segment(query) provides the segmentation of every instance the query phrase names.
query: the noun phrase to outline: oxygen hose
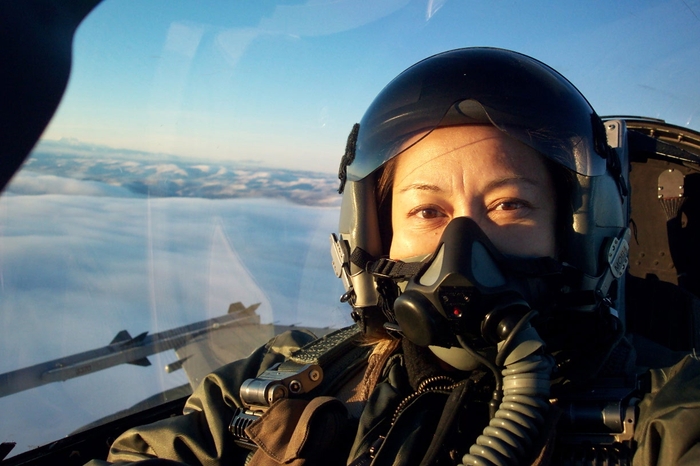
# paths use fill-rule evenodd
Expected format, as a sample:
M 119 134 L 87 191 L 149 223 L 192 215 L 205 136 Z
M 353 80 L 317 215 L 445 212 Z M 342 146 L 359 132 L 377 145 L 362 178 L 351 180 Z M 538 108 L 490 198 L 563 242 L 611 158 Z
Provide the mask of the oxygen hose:
M 542 351 L 544 343 L 535 329 L 528 323 L 535 313 L 530 313 L 519 322 L 507 339 L 499 343 L 496 361 L 502 367 L 503 398 L 488 425 L 463 457 L 460 466 L 505 466 L 516 465 L 525 458 L 539 434 L 540 429 L 544 423 L 544 417 L 549 407 L 550 381 L 555 359 Z M 467 351 L 472 352 L 460 337 L 460 343 Z M 501 374 L 495 374 L 499 380 Z

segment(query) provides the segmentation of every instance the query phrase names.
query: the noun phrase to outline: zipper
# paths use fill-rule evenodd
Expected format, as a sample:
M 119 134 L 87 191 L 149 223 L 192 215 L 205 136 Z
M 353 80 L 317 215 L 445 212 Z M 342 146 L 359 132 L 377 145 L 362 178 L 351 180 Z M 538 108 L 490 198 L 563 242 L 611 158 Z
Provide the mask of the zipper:
M 446 376 L 433 376 L 422 381 L 419 385 L 416 391 L 409 395 L 400 402 L 395 411 L 389 428 L 393 427 L 393 426 L 401 413 L 411 402 L 422 394 L 430 392 L 447 394 L 449 395 L 454 389 L 467 382 L 465 381 L 455 383 L 454 379 Z M 442 381 L 443 385 L 430 386 Z
M 414 400 L 423 394 L 431 392 L 434 393 L 440 393 L 448 395 L 456 388 L 468 382 L 468 379 L 457 383 L 452 378 L 445 376 L 433 376 L 422 381 L 418 386 L 417 390 L 406 397 L 399 403 L 392 417 L 389 432 L 394 425 L 402 411 Z M 380 435 L 372 444 L 368 450 L 354 461 L 350 466 L 369 466 L 372 462 L 386 439 L 386 435 Z

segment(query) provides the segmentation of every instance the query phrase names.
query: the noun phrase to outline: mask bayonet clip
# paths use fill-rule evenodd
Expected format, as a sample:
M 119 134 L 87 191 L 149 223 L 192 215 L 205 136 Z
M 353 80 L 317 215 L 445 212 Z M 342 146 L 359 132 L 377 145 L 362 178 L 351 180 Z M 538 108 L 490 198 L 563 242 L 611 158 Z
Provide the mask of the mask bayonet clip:
M 342 239 L 339 239 L 335 234 L 331 234 L 330 239 L 332 266 L 337 277 L 341 278 L 346 292 L 341 296 L 340 301 L 343 302 L 347 302 L 351 298 L 354 291 L 351 279 L 350 264 L 350 254 L 348 242 Z
M 600 278 L 596 290 L 596 294 L 608 302 L 611 307 L 612 303 L 608 296 L 610 287 L 613 282 L 623 276 L 629 263 L 629 249 L 630 251 L 629 241 L 631 237 L 631 232 L 629 228 L 625 228 L 618 237 L 611 239 L 606 253 L 607 263 L 608 266 Z M 611 313 L 617 313 L 611 308 Z

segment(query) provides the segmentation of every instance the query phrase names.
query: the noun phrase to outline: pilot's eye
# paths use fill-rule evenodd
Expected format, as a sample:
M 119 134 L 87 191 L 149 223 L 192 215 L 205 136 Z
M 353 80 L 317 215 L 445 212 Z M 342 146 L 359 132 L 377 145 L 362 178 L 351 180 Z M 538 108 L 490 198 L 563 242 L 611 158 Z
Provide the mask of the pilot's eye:
M 429 207 L 422 207 L 415 210 L 413 214 L 420 218 L 425 219 L 431 219 L 445 216 L 441 211 L 435 208 Z
M 509 211 L 521 209 L 528 206 L 525 202 L 520 200 L 512 200 L 508 201 L 504 201 L 497 204 L 494 209 L 495 210 Z

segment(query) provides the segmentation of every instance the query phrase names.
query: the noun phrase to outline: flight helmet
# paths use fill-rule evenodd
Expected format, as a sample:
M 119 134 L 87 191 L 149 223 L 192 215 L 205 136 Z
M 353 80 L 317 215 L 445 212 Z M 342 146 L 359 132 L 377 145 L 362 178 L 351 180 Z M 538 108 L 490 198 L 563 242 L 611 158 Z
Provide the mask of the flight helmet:
M 547 65 L 526 55 L 504 49 L 477 47 L 452 50 L 429 57 L 408 68 L 387 85 L 374 100 L 358 125 L 353 127 L 339 171 L 340 191 L 343 195 L 338 235 L 330 236 L 335 273 L 343 279 L 346 291 L 341 299 L 351 303 L 354 318 L 367 333 L 379 332 L 392 319 L 392 304 L 400 292 L 389 284 L 403 281 L 417 270 L 410 262 L 391 261 L 387 256 L 390 244 L 390 217 L 380 214 L 376 193 L 378 180 L 386 163 L 441 126 L 479 124 L 489 124 L 537 151 L 569 175 L 571 188 L 560 201 L 568 213 L 563 217 L 558 260 L 568 269 L 566 282 L 561 291 L 567 296 L 568 306 L 586 312 L 599 310 L 602 302 L 613 313 L 622 311 L 623 305 L 619 282 L 623 276 L 627 258 L 628 216 L 625 129 L 624 121 L 602 121 L 585 98 L 567 79 Z

